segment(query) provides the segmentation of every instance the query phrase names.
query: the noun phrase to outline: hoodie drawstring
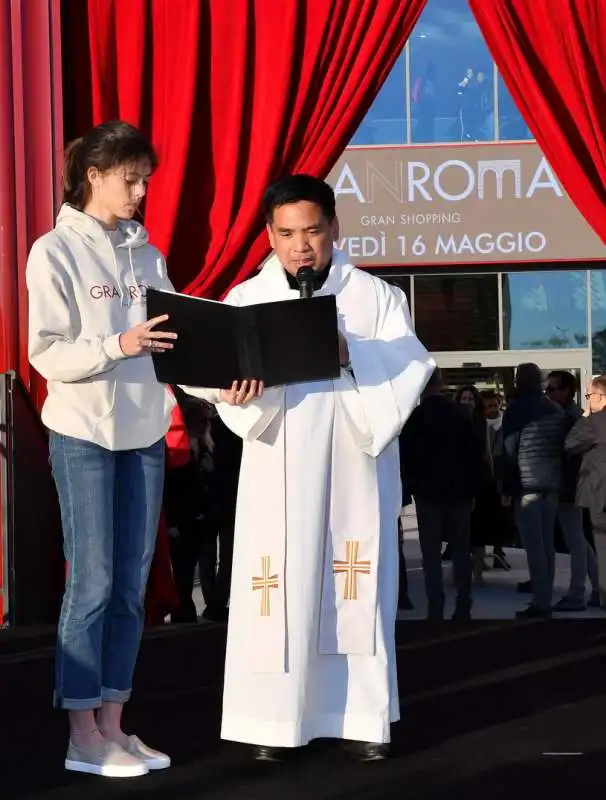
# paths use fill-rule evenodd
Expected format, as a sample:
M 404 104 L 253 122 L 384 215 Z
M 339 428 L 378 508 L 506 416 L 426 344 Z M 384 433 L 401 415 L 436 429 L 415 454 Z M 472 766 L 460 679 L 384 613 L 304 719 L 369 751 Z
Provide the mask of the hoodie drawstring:
M 130 270 L 130 274 L 132 281 L 133 287 L 137 288 L 137 282 L 135 274 L 134 266 L 134 262 L 133 249 L 129 247 L 128 249 Z M 132 304 L 132 297 L 129 291 L 129 305 Z
M 114 274 L 119 293 L 120 303 L 122 307 L 130 307 L 132 304 L 132 296 L 128 286 L 121 280 L 119 266 L 113 242 L 109 236 L 105 234 L 107 240 L 111 250 L 114 267 Z M 134 266 L 133 249 L 128 247 L 128 250 L 130 277 L 135 288 L 137 284 Z M 125 287 L 127 291 L 125 293 Z

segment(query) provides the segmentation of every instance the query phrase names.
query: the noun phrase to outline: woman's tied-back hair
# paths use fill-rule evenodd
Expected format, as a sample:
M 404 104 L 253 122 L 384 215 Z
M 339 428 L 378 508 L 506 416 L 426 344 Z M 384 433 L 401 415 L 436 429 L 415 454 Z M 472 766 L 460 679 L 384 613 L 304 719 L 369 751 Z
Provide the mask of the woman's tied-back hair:
M 149 160 L 152 170 L 157 167 L 158 160 L 154 149 L 147 137 L 135 127 L 123 121 L 111 121 L 97 126 L 88 131 L 84 136 L 70 143 L 65 151 L 62 186 L 63 202 L 71 205 L 80 210 L 84 209 L 91 196 L 91 185 L 87 176 L 88 168 L 95 167 L 102 173 L 122 165 L 139 161 L 145 158 Z

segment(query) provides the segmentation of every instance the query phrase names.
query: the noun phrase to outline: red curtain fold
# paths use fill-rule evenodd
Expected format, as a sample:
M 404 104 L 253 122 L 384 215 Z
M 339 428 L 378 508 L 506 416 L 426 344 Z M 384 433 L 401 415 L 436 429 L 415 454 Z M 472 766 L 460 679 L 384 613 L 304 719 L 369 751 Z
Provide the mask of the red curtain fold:
M 561 183 L 579 210 L 606 244 L 606 2 L 602 0 L 468 0 L 493 57 L 514 100 Z
M 28 321 L 25 269 L 28 252 L 34 240 L 53 225 L 56 188 L 60 164 L 59 155 L 63 140 L 61 113 L 61 80 L 59 0 L 51 0 L 39 8 L 24 0 L 0 0 L 0 372 L 15 370 L 37 403 L 44 394 L 44 383 L 29 364 L 27 346 Z
M 71 42 L 66 128 L 72 136 L 82 133 L 86 122 L 79 99 L 84 83 L 78 75 L 90 73 L 92 89 L 91 124 L 120 116 L 150 132 L 161 162 L 147 197 L 145 219 L 153 240 L 168 256 L 170 274 L 177 287 L 198 295 L 217 297 L 251 274 L 269 252 L 259 205 L 266 186 L 282 173 L 299 171 L 323 177 L 329 172 L 363 118 L 400 53 L 427 0 L 345 0 L 205 0 L 90 0 L 85 4 L 65 4 L 66 42 Z M 87 28 L 90 49 L 78 42 Z

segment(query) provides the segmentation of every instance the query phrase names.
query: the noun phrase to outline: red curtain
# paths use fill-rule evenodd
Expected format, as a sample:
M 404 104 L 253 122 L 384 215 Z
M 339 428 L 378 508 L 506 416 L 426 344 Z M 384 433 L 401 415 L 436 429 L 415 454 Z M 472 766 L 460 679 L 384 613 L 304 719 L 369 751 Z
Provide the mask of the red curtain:
M 606 2 L 602 0 L 468 0 L 503 78 L 524 118 L 562 184 L 579 210 L 606 244 Z
M 259 206 L 266 186 L 282 173 L 298 171 L 325 177 L 357 128 L 402 49 L 427 0 L 272 0 L 90 0 L 64 5 L 66 35 L 63 45 L 69 48 L 66 99 L 68 134 L 79 135 L 88 125 L 119 116 L 150 131 L 162 162 L 150 189 L 145 212 L 146 223 L 157 246 L 168 255 L 170 273 L 177 287 L 196 294 L 217 297 L 253 272 L 269 252 Z M 92 100 L 87 103 L 86 93 L 92 85 Z
M 49 230 L 54 223 L 55 199 L 60 169 L 60 154 L 63 138 L 61 106 L 60 15 L 59 0 L 52 0 L 39 6 L 23 0 L 0 0 L 0 373 L 15 369 L 37 403 L 44 394 L 44 383 L 28 363 L 27 336 L 28 321 L 25 270 L 28 252 L 34 240 Z

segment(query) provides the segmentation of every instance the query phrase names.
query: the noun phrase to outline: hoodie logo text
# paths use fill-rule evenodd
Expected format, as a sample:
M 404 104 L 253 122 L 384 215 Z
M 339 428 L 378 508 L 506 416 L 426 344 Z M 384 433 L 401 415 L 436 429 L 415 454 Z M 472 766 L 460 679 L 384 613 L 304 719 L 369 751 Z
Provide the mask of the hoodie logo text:
M 120 291 L 116 286 L 102 285 L 92 285 L 89 292 L 91 297 L 96 300 L 120 298 Z M 141 284 L 139 285 L 129 285 L 125 286 L 126 294 L 133 300 L 146 297 L 147 289 L 146 285 Z

